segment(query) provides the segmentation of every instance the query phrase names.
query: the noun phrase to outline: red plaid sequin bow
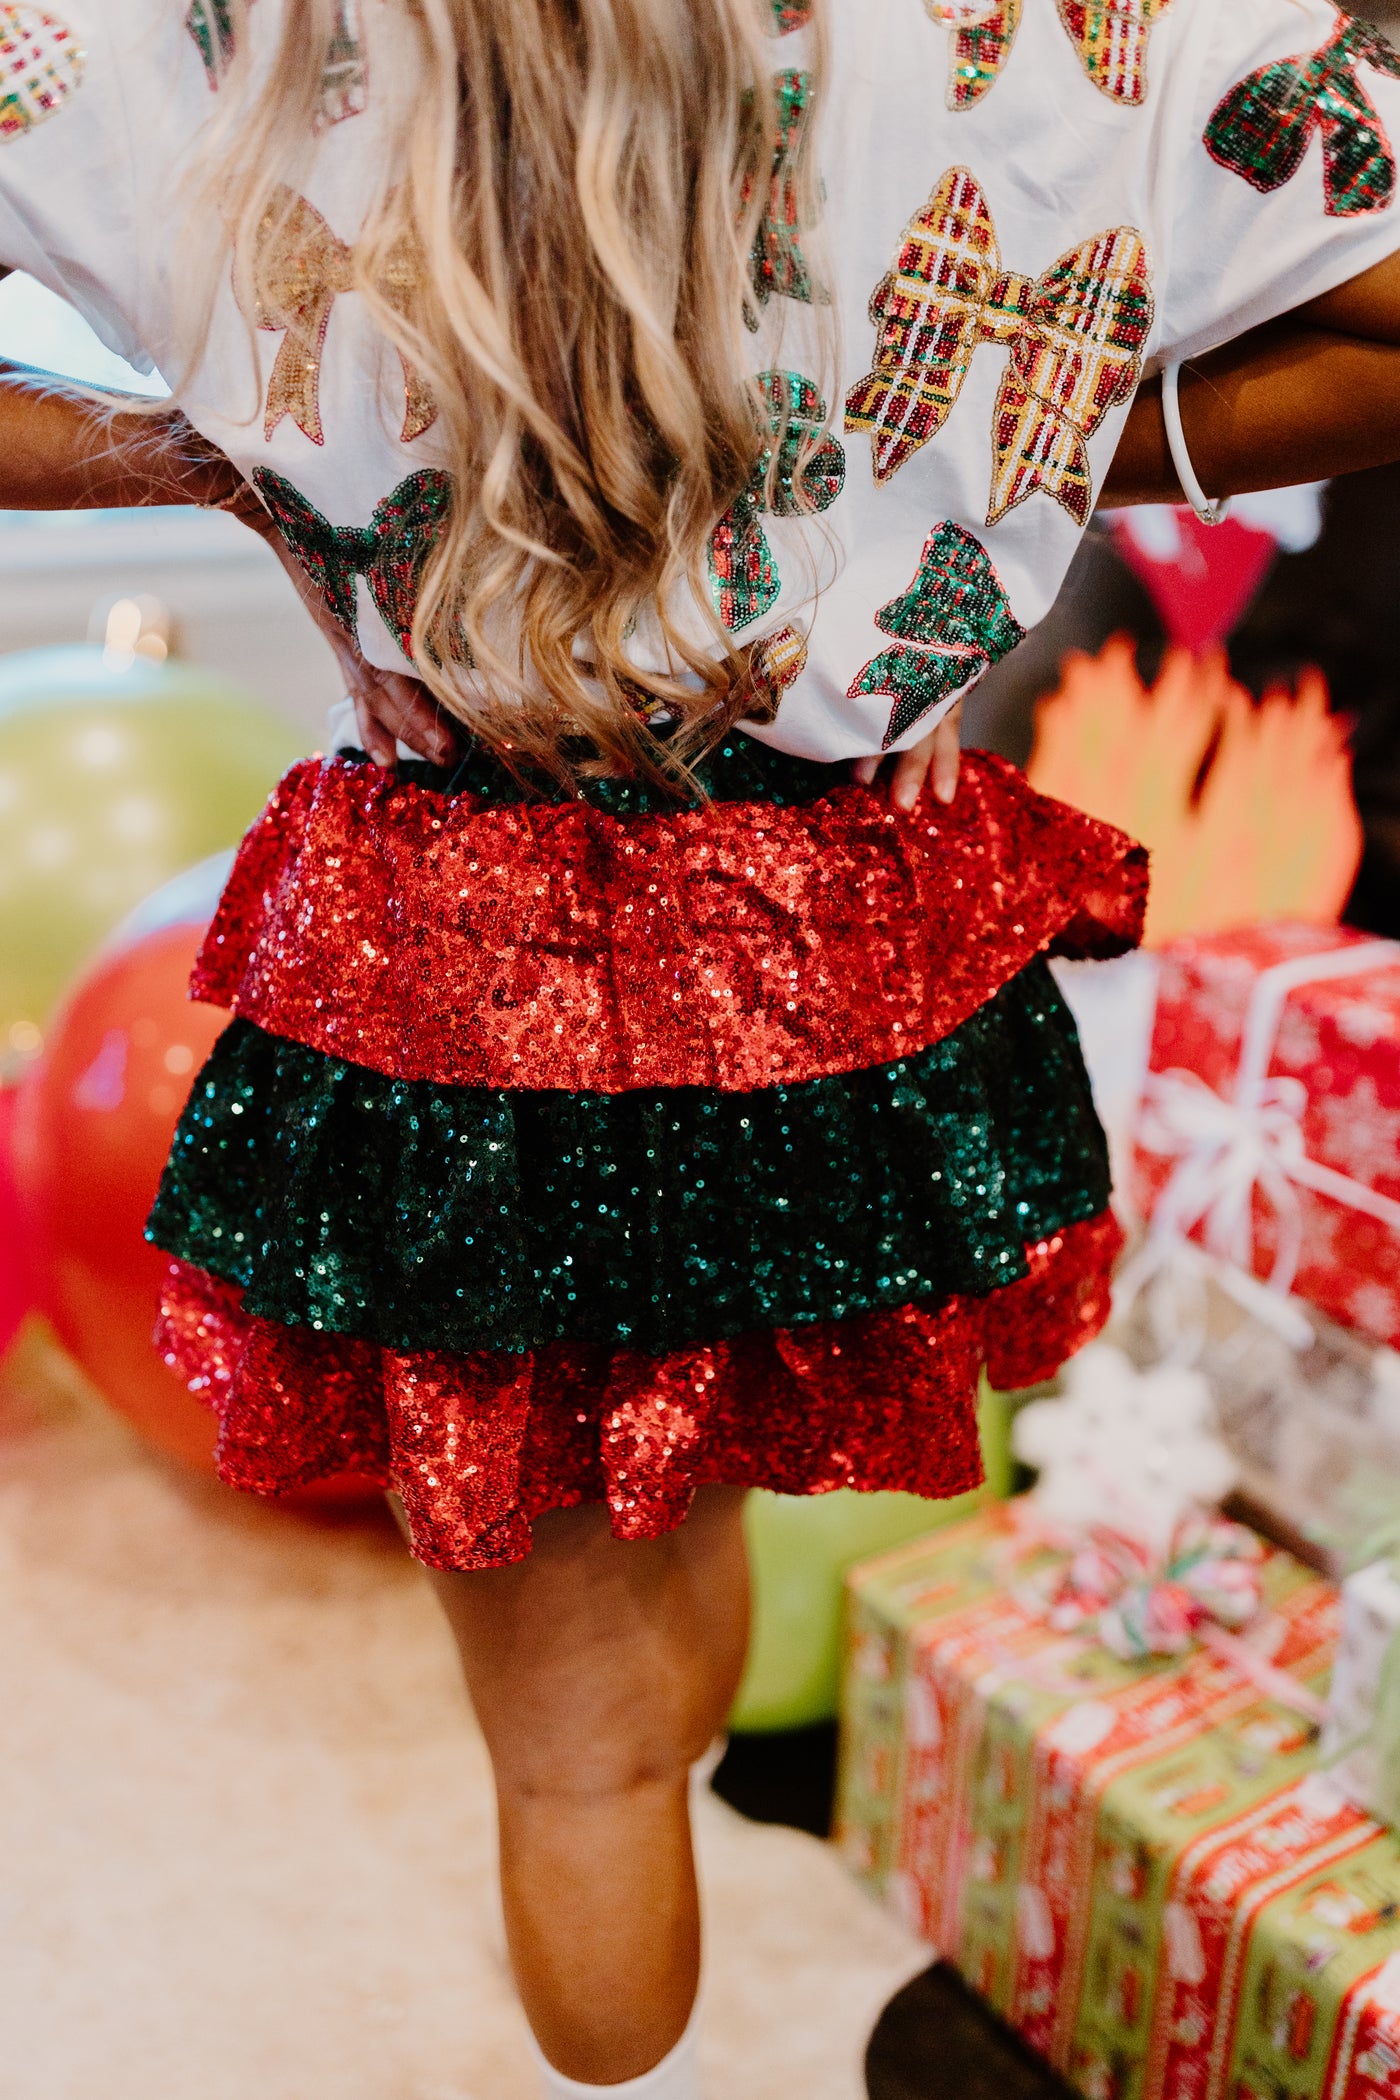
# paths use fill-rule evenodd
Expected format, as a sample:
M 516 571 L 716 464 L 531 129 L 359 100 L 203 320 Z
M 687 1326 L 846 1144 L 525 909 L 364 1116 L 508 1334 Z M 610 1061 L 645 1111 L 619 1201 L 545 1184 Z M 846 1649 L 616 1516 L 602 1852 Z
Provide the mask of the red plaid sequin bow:
M 0 146 L 13 140 L 54 116 L 81 84 L 85 60 L 84 47 L 68 25 L 40 8 L 23 4 L 0 4 Z
M 1109 98 L 1128 105 L 1140 105 L 1146 96 L 1146 63 L 1151 29 L 1173 6 L 1175 0 L 1057 0 L 1061 17 L 1090 82 Z M 999 79 L 1020 27 L 1025 0 L 924 0 L 929 16 L 954 30 L 947 103 L 954 111 L 969 108 Z
M 1113 407 L 1129 400 L 1139 381 L 1154 310 L 1147 248 L 1134 228 L 1116 227 L 1081 243 L 1034 280 L 1003 269 L 991 211 L 976 178 L 964 167 L 946 172 L 926 206 L 908 225 L 894 266 L 871 297 L 870 316 L 879 333 L 874 369 L 847 395 L 846 428 L 871 432 L 874 478 L 886 482 L 942 427 L 955 405 L 978 343 L 992 343 L 1010 353 L 994 412 L 992 493 L 987 523 L 993 525 L 1038 488 L 1053 496 L 1079 525 L 1086 525 L 1094 502 L 1086 442 Z

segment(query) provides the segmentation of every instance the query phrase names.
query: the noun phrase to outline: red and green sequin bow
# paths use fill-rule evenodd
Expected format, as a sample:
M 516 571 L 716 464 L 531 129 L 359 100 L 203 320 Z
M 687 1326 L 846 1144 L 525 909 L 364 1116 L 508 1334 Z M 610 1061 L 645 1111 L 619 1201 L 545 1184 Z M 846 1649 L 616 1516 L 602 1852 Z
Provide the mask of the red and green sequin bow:
M 314 121 L 318 129 L 364 112 L 368 102 L 367 60 L 356 17 L 354 0 L 336 0 L 331 39 L 327 49 Z M 190 0 L 184 23 L 199 52 L 211 89 L 217 90 L 236 53 L 236 29 L 228 0 Z
M 1381 211 L 1393 201 L 1397 170 L 1391 144 L 1379 115 L 1356 75 L 1361 63 L 1393 78 L 1400 78 L 1400 57 L 1377 30 L 1354 20 L 1341 25 L 1336 36 L 1320 50 L 1275 61 L 1255 71 L 1226 95 L 1211 116 L 1204 139 L 1212 158 L 1264 193 L 1278 190 L 1298 172 L 1315 131 L 1321 133 L 1326 213 L 1337 218 Z
M 846 458 L 840 442 L 829 437 L 814 443 L 826 418 L 826 405 L 815 385 L 800 373 L 771 371 L 758 375 L 769 409 L 774 444 L 767 446 L 754 468 L 748 484 L 711 534 L 709 557 L 710 593 L 723 624 L 734 632 L 768 611 L 782 589 L 776 561 L 760 522 L 761 513 L 789 517 L 826 511 L 836 501 L 844 484 Z M 776 443 L 777 463 L 769 495 L 769 470 Z
M 356 578 L 363 575 L 377 610 L 407 656 L 412 656 L 412 628 L 422 570 L 443 528 L 451 501 L 451 478 L 440 470 L 424 469 L 408 476 L 377 506 L 367 527 L 335 527 L 281 475 L 259 466 L 251 476 L 285 540 L 330 612 L 351 635 L 357 627 Z
M 824 297 L 813 278 L 801 245 L 800 192 L 797 173 L 811 106 L 813 76 L 803 69 L 787 69 L 774 77 L 778 124 L 767 206 L 753 241 L 749 267 L 756 309 L 745 309 L 748 326 L 757 331 L 760 315 L 774 294 L 810 304 Z
M 871 296 L 870 316 L 879 333 L 874 368 L 846 397 L 846 429 L 870 431 L 875 480 L 887 482 L 944 424 L 955 406 L 978 344 L 989 343 L 1010 354 L 994 410 L 992 494 L 986 523 L 993 525 L 1037 489 L 1051 495 L 1082 528 L 1094 505 L 1087 442 L 1112 408 L 1132 399 L 1154 313 L 1148 254 L 1141 236 L 1129 226 L 1116 227 L 1080 243 L 1035 280 L 1003 269 L 993 217 L 979 183 L 967 168 L 953 168 L 942 177 L 926 207 L 908 223 L 894 267 Z
M 1132 107 L 1142 104 L 1147 92 L 1146 65 L 1151 29 L 1172 7 L 1175 0 L 1058 0 L 1060 15 L 1089 81 L 1109 98 Z M 952 110 L 969 109 L 987 93 L 1002 73 L 1021 24 L 1025 0 L 924 0 L 929 16 L 954 30 L 947 100 Z
M 881 608 L 875 622 L 895 643 L 865 665 L 847 696 L 889 695 L 894 701 L 882 746 L 888 750 L 923 717 L 969 685 L 1020 643 L 1025 631 L 1013 615 L 1001 579 L 979 540 L 950 520 L 933 529 L 925 543 L 918 572 L 907 591 Z

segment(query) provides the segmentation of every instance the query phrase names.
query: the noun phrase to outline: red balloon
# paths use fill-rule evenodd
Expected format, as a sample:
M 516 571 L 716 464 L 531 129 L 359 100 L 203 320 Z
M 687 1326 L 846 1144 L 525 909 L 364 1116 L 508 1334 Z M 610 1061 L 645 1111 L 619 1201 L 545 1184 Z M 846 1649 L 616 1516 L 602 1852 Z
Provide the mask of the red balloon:
M 12 1154 L 17 1092 L 13 1086 L 0 1088 L 0 1356 L 5 1352 L 32 1303 L 32 1287 L 27 1246 L 13 1170 Z
M 167 1257 L 145 1241 L 143 1230 L 178 1118 L 194 1078 L 228 1017 L 187 1000 L 186 985 L 205 925 L 180 923 L 143 930 L 152 915 L 142 910 L 129 924 L 126 939 L 98 954 L 55 1019 L 42 1057 L 20 1082 L 15 1141 L 17 1177 L 31 1240 L 37 1299 L 67 1350 L 110 1403 L 157 1447 L 208 1472 L 214 1468 L 215 1416 L 162 1361 L 151 1340 Z M 309 1499 L 341 1503 L 381 1492 L 359 1480 L 333 1483 Z

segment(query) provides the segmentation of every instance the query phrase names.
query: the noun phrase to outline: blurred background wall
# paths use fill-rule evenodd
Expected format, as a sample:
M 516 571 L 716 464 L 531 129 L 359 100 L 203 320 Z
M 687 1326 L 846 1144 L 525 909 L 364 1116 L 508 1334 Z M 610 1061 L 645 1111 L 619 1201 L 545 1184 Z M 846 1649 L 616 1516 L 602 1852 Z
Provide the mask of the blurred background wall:
M 317 743 L 328 706 L 341 696 L 332 657 L 301 611 L 293 589 L 274 558 L 247 530 L 223 516 L 181 510 L 77 514 L 0 513 L 0 653 L 100 639 L 105 609 L 117 597 L 150 596 L 168 608 L 176 652 L 228 677 L 286 711 L 305 731 L 308 747 Z M 157 377 L 139 374 L 103 349 L 75 313 L 32 280 L 17 274 L 0 283 L 0 357 L 75 376 L 93 384 L 153 393 L 166 391 Z

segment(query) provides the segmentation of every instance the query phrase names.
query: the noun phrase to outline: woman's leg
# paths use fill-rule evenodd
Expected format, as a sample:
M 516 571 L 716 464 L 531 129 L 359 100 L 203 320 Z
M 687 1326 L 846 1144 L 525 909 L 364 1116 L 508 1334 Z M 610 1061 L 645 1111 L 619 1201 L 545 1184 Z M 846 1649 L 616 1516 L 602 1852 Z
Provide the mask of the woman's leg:
M 699 1912 L 688 1815 L 688 1773 L 723 1725 L 742 1670 L 747 1639 L 748 1590 L 739 1489 L 708 1489 L 678 1531 L 655 1541 L 621 1542 L 612 1537 L 601 1506 L 553 1513 L 536 1522 L 531 1557 L 514 1567 L 474 1574 L 432 1576 L 460 1648 L 466 1680 L 493 1763 L 498 1799 L 503 1907 L 513 1965 L 527 2016 L 547 2060 L 569 2079 L 606 2086 L 638 2077 L 664 2059 L 685 2031 L 699 1976 Z

